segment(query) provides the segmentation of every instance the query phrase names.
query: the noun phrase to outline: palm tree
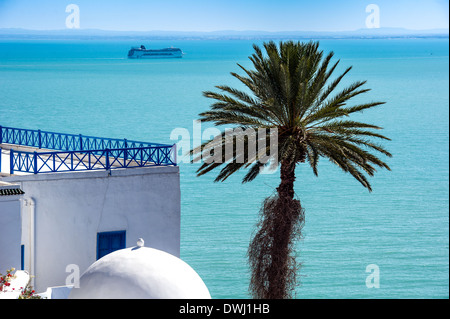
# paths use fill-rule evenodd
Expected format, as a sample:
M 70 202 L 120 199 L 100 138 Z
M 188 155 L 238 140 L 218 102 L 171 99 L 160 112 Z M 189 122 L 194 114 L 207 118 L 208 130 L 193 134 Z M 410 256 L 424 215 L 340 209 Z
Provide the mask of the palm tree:
M 263 44 L 265 54 L 258 45 L 253 45 L 254 53 L 249 57 L 255 70 L 249 70 L 238 64 L 246 75 L 230 74 L 243 84 L 245 90 L 240 90 L 224 85 L 215 87 L 221 92 L 204 91 L 204 96 L 214 100 L 210 110 L 200 114 L 202 122 L 213 122 L 216 126 L 229 125 L 244 129 L 248 134 L 236 134 L 230 142 L 225 132 L 191 150 L 192 162 L 199 161 L 206 156 L 215 156 L 213 161 L 204 162 L 196 172 L 200 176 L 222 166 L 215 181 L 222 181 L 243 168 L 249 168 L 243 179 L 243 183 L 251 181 L 268 165 L 279 165 L 281 181 L 275 193 L 266 199 L 261 209 L 261 219 L 258 230 L 249 246 L 248 254 L 251 271 L 250 291 L 255 298 L 289 298 L 293 296 L 299 266 L 293 257 L 294 243 L 300 237 L 304 219 L 304 212 L 294 190 L 296 164 L 309 163 L 315 175 L 318 175 L 318 158 L 326 158 L 343 170 L 349 173 L 371 192 L 371 186 L 365 174 L 373 176 L 377 167 L 390 170 L 387 164 L 372 153 L 391 157 L 390 153 L 372 139 L 390 140 L 377 132 L 382 127 L 349 119 L 349 115 L 378 106 L 385 102 L 371 102 L 349 106 L 349 100 L 370 90 L 363 87 L 367 81 L 357 81 L 337 91 L 338 85 L 351 68 L 347 68 L 341 75 L 331 78 L 340 61 L 331 64 L 333 52 L 325 56 L 317 41 L 305 43 L 289 41 L 277 44 L 272 41 Z M 266 139 L 264 146 L 255 153 L 235 151 L 238 142 L 244 143 L 246 149 L 256 140 Z M 277 152 L 266 161 L 261 159 L 269 154 L 269 137 L 277 134 Z M 225 151 L 230 143 L 235 146 L 232 153 Z M 247 132 L 254 132 L 256 139 Z

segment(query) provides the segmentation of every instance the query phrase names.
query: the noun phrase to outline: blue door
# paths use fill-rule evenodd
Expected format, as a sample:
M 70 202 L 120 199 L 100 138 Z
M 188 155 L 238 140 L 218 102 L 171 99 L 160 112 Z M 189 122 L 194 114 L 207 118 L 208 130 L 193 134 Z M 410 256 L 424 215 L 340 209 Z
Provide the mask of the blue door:
M 115 231 L 113 232 L 102 232 L 97 234 L 97 260 L 110 253 L 117 250 L 125 248 L 125 237 L 126 231 Z

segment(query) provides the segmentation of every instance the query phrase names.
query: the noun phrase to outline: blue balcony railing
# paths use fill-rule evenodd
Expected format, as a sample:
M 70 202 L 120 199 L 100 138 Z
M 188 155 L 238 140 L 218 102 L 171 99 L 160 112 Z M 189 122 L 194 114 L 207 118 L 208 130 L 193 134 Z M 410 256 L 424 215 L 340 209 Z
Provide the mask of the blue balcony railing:
M 32 147 L 45 150 L 32 152 L 14 149 L 14 146 L 10 150 L 10 173 L 18 172 L 39 173 L 93 170 L 106 170 L 118 168 L 129 168 L 136 167 L 176 165 L 176 145 L 170 145 L 132 141 L 125 139 L 116 139 L 59 133 L 36 130 L 20 129 L 0 126 L 0 144 L 7 144 Z M 1 167 L 1 155 L 0 157 L 0 169 Z

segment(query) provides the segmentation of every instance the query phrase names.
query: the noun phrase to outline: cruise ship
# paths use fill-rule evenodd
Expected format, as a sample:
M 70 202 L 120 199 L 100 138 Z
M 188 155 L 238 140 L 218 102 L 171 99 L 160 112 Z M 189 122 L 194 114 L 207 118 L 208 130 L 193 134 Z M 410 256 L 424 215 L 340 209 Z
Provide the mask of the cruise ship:
M 170 47 L 172 48 L 156 49 L 148 49 L 143 45 L 139 46 L 141 47 L 133 47 L 129 50 L 128 54 L 128 58 L 133 58 L 137 59 L 142 58 L 181 58 L 183 55 L 182 49 Z

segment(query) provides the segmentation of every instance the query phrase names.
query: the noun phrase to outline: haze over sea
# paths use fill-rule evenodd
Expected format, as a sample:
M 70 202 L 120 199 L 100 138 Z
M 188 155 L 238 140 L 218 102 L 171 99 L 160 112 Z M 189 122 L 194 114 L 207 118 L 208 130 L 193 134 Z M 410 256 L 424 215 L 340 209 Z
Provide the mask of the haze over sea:
M 393 171 L 379 171 L 371 180 L 373 192 L 369 193 L 357 182 L 330 163 L 322 161 L 319 166 L 319 178 L 315 177 L 308 165 L 300 165 L 297 170 L 296 191 L 307 213 L 304 235 L 298 246 L 298 259 L 303 265 L 300 272 L 301 285 L 297 290 L 297 298 L 449 298 L 449 43 L 447 39 L 320 39 L 322 50 L 335 52 L 335 60 L 341 59 L 339 72 L 352 64 L 353 68 L 345 81 L 368 80 L 367 87 L 373 89 L 362 99 L 384 101 L 388 103 L 362 115 L 365 121 L 384 127 L 383 134 L 393 139 L 383 145 L 394 155 L 388 162 Z M 228 72 L 242 73 L 236 63 L 249 67 L 253 43 L 262 44 L 257 40 L 165 40 L 140 42 L 128 40 L 26 40 L 0 39 L 0 125 L 60 132 L 168 143 L 176 143 L 169 138 L 174 128 L 187 128 L 193 134 L 193 122 L 200 112 L 207 110 L 211 101 L 202 96 L 202 91 L 214 89 L 214 85 L 226 84 L 241 87 Z M 232 177 L 224 183 L 213 183 L 214 174 L 198 178 L 194 174 L 199 165 L 181 164 L 181 257 L 195 269 L 204 280 L 214 298 L 248 298 L 249 275 L 246 254 L 262 201 L 274 191 L 279 181 L 279 174 L 265 174 L 248 184 L 239 183 L 243 174 Z M 154 48 L 173 46 L 181 48 L 186 54 L 182 59 L 127 60 L 128 48 L 142 44 Z M 380 271 L 380 288 L 366 288 L 366 266 L 376 264 Z

